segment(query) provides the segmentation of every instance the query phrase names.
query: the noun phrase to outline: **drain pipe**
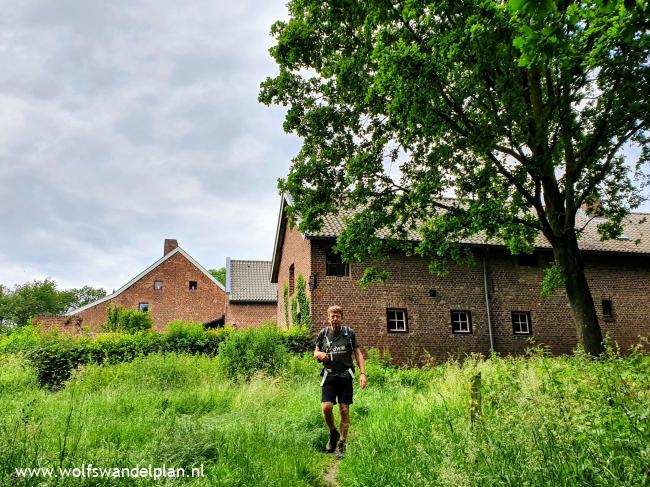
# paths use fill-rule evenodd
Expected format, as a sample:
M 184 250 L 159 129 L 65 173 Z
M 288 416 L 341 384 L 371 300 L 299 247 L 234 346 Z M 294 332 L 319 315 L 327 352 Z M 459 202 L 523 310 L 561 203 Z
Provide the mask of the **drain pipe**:
M 486 260 L 487 248 L 483 255 L 483 267 L 484 287 L 484 291 L 486 307 L 488 328 L 489 335 L 490 349 L 491 353 L 495 351 L 491 319 L 491 313 L 488 292 L 487 274 L 486 267 Z

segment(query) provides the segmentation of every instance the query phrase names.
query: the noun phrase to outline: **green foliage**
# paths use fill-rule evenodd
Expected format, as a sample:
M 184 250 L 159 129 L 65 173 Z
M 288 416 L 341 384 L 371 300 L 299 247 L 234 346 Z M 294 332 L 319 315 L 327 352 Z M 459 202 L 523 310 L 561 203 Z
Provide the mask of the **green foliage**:
M 67 310 L 73 299 L 72 293 L 68 291 L 59 291 L 55 281 L 48 279 L 42 281 L 35 281 L 21 285 L 16 285 L 13 290 L 4 289 L 0 296 L 0 319 L 20 325 L 26 325 L 31 317 L 40 314 L 59 314 Z
M 542 282 L 541 293 L 542 297 L 549 297 L 558 289 L 564 286 L 565 281 L 565 277 L 563 269 L 558 263 L 554 262 L 551 266 L 547 267 L 544 271 L 544 276 Z
M 80 288 L 74 288 L 64 292 L 71 294 L 71 299 L 68 305 L 69 309 L 74 309 L 78 308 L 102 298 L 106 296 L 107 294 L 106 290 L 102 288 L 94 288 L 87 285 Z
M 29 325 L 14 327 L 4 327 L 4 331 L 0 336 L 0 353 L 6 353 L 17 352 L 31 349 L 39 344 L 42 338 L 39 326 L 30 323 Z
M 304 327 L 311 328 L 310 303 L 306 293 L 306 283 L 304 277 L 299 272 L 296 282 L 296 291 L 295 295 L 297 307 L 300 313 L 300 319 L 293 324 Z
M 153 325 L 153 320 L 148 312 L 144 312 L 130 308 L 125 308 L 116 304 L 108 306 L 107 311 L 107 320 L 102 330 L 109 332 L 134 333 L 151 329 Z
M 289 352 L 299 354 L 313 351 L 315 345 L 314 340 L 311 334 L 310 328 L 303 326 L 294 326 L 289 327 L 287 331 L 283 333 L 286 345 Z
M 219 346 L 219 364 L 226 376 L 235 379 L 239 378 L 250 379 L 255 373 L 260 371 L 273 375 L 278 374 L 282 369 L 288 356 L 284 338 L 280 330 L 275 325 L 265 325 L 258 328 L 248 328 L 229 335 Z
M 289 311 L 290 310 L 289 305 L 289 290 L 288 283 L 285 282 L 283 290 L 283 299 L 285 318 L 285 323 L 288 328 L 291 324 Z
M 215 330 L 206 330 L 201 323 L 186 322 L 178 320 L 169 323 L 168 328 L 164 335 L 165 337 L 165 350 L 171 352 L 181 353 L 202 354 L 214 356 L 218 353 L 219 346 L 234 330 L 229 327 L 219 328 Z
M 223 285 L 225 286 L 226 284 L 226 267 L 222 267 L 218 269 L 209 269 L 210 274 L 216 279 Z
M 434 367 L 411 369 L 385 365 L 386 357 L 373 352 L 369 353 L 369 387 L 355 390 L 347 455 L 338 462 L 337 485 L 358 487 L 371 485 L 456 487 L 490 485 L 582 487 L 646 486 L 650 459 L 647 437 L 650 426 L 650 355 L 636 352 L 623 358 L 612 348 L 599 360 L 579 355 L 550 358 L 534 351 L 526 357 L 475 357 Z M 321 451 L 328 437 L 320 411 L 318 364 L 312 357 L 290 356 L 282 374 L 253 376 L 249 381 L 232 382 L 218 372 L 219 358 L 170 354 L 153 354 L 115 365 L 88 365 L 78 370 L 62 389 L 53 394 L 39 388 L 32 364 L 20 355 L 0 353 L 0 485 L 41 486 L 44 478 L 17 479 L 14 468 L 92 465 L 133 467 L 148 464 L 190 468 L 203 464 L 206 478 L 184 479 L 183 485 L 268 486 L 272 487 L 325 485 L 323 476 L 333 459 Z M 480 371 L 482 378 L 482 416 L 470 427 L 468 419 L 468 383 Z M 109 485 L 133 486 L 133 478 L 115 478 Z M 138 479 L 138 485 L 160 485 L 160 479 Z M 57 485 L 78 485 L 79 479 L 57 479 Z
M 303 143 L 279 189 L 290 194 L 293 205 L 286 210 L 302 231 L 318 231 L 326 214 L 349 214 L 336 245 L 346 262 L 379 262 L 391 253 L 418 254 L 430 260 L 433 273 L 445 272 L 451 262 L 467 263 L 472 257 L 459 243 L 480 240 L 502 244 L 515 253 L 529 251 L 538 235 L 543 234 L 565 260 L 560 263 L 578 291 L 571 296 L 589 294 L 580 273 L 576 234 L 576 215 L 583 202 L 599 200 L 599 215 L 609 220 L 598 228 L 604 238 L 620 236 L 624 216 L 641 203 L 650 159 L 650 66 L 647 61 L 649 2 L 623 0 L 574 2 L 514 0 L 505 3 L 476 0 L 457 2 L 356 2 L 351 5 L 313 0 L 290 0 L 288 19 L 276 22 L 271 30 L 277 44 L 270 51 L 279 68 L 278 75 L 261 83 L 260 102 L 288 107 L 283 128 L 298 135 Z M 594 308 L 580 328 L 591 353 L 600 353 L 600 332 Z M 366 275 L 363 282 L 386 278 L 382 271 Z

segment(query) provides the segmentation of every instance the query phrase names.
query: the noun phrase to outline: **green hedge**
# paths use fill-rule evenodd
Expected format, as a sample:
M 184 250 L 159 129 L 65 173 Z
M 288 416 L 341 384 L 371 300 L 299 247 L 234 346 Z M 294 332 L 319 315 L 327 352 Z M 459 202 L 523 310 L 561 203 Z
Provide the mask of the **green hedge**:
M 310 332 L 304 328 L 293 328 L 283 332 L 271 323 L 255 329 L 235 330 L 229 327 L 206 331 L 200 323 L 177 321 L 170 323 L 167 332 L 140 331 L 131 334 L 119 333 L 106 333 L 93 336 L 77 336 L 61 335 L 56 331 L 42 335 L 37 327 L 26 326 L 8 335 L 0 336 L 0 352 L 22 352 L 35 366 L 39 383 L 46 388 L 55 389 L 68 379 L 75 368 L 85 364 L 112 364 L 131 361 L 138 357 L 158 352 L 170 352 L 214 356 L 224 351 L 224 372 L 231 377 L 249 377 L 258 369 L 274 374 L 284 365 L 286 352 L 299 353 L 314 349 Z M 227 341 L 227 345 L 219 347 Z

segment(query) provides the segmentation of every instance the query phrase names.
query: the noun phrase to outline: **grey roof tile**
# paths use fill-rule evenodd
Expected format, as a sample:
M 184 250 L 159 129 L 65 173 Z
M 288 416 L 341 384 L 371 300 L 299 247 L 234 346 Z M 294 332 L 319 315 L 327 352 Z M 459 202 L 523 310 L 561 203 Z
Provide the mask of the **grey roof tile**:
M 277 284 L 270 281 L 271 271 L 271 261 L 243 260 L 230 260 L 230 301 L 263 302 L 277 302 Z
M 650 213 L 631 213 L 623 220 L 624 226 L 623 236 L 619 239 L 601 241 L 597 231 L 597 225 L 602 221 L 588 216 L 580 210 L 576 216 L 576 228 L 585 228 L 579 239 L 579 247 L 585 251 L 636 253 L 650 253 Z M 355 211 L 342 209 L 338 214 L 329 214 L 323 217 L 323 225 L 319 231 L 306 233 L 306 238 L 336 238 L 342 231 L 345 226 L 344 220 L 354 215 Z M 461 243 L 479 245 L 501 245 L 495 240 L 486 241 L 485 235 L 477 234 L 463 241 Z M 544 236 L 539 234 L 534 245 L 538 248 L 551 248 L 550 244 Z M 420 241 L 420 234 L 415 230 L 408 230 L 409 240 Z M 380 230 L 378 234 L 381 238 L 387 237 L 388 233 Z M 636 240 L 641 240 L 637 245 Z

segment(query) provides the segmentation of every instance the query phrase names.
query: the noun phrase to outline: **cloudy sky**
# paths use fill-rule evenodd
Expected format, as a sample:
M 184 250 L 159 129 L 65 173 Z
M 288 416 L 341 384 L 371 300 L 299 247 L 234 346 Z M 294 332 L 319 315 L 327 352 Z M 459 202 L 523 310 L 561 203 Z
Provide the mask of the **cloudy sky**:
M 87 284 L 113 291 L 162 256 L 164 238 L 173 238 L 205 267 L 222 267 L 227 257 L 271 259 L 278 207 L 277 178 L 285 174 L 300 142 L 282 131 L 283 110 L 258 104 L 259 82 L 278 71 L 267 52 L 273 41 L 268 33 L 272 22 L 286 16 L 284 2 L 238 1 L 115 0 L 110 2 L 79 0 L 5 0 L 0 25 L 0 246 L 0 283 L 8 285 L 51 276 L 64 288 Z
M 299 140 L 282 132 L 283 110 L 257 104 L 259 82 L 278 71 L 267 52 L 273 41 L 268 34 L 271 23 L 286 16 L 284 1 L 162 0 L 4 0 L 0 22 L 0 284 L 10 285 L 47 277 L 54 278 L 62 288 L 90 285 L 113 291 L 162 256 L 164 238 L 174 238 L 205 267 L 222 267 L 227 257 L 271 259 L 279 199 L 275 182 L 288 171 L 290 158 L 298 151 Z

